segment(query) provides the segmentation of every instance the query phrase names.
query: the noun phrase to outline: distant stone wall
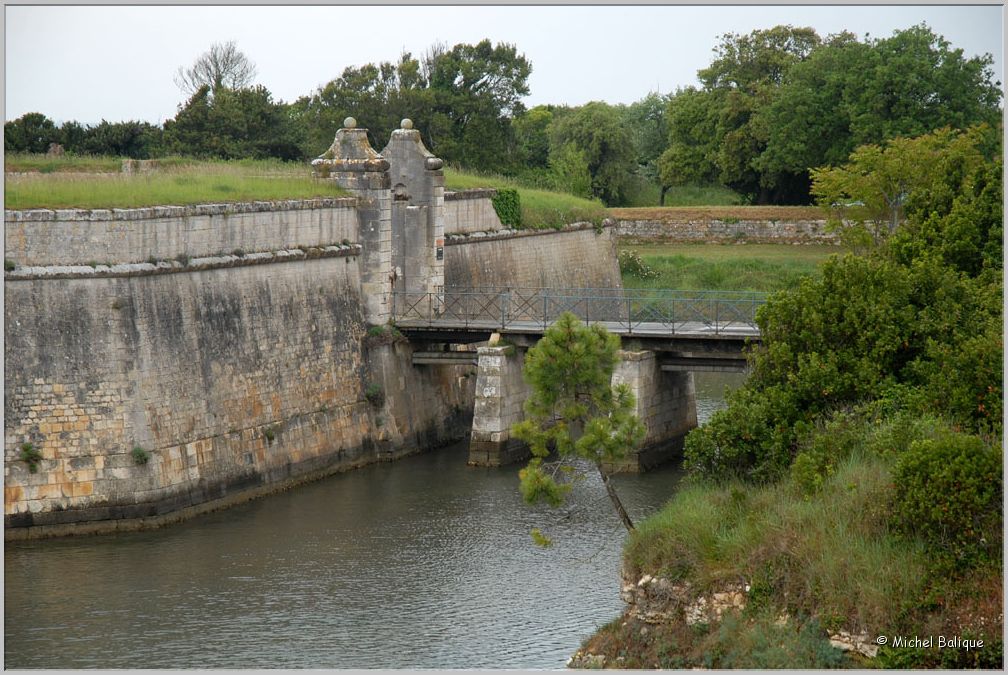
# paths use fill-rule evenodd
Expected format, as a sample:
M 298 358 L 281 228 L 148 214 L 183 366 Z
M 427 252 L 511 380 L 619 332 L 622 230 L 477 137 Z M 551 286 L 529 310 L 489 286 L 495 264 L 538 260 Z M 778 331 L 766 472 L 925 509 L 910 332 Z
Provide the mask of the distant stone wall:
M 467 234 L 475 232 L 491 232 L 500 230 L 504 228 L 492 204 L 492 198 L 496 195 L 496 190 L 490 189 L 475 189 L 462 191 L 444 192 L 444 231 L 446 235 L 455 234 Z
M 680 220 L 664 219 L 617 219 L 616 229 L 620 238 L 632 241 L 651 241 L 687 243 L 770 243 L 839 245 L 838 235 L 826 230 L 826 221 L 809 219 L 793 220 L 724 219 L 712 218 L 697 218 Z
M 225 253 L 271 251 L 297 247 L 306 248 L 358 241 L 358 215 L 355 198 L 327 198 L 321 199 L 184 206 L 167 206 L 131 209 L 43 209 L 5 212 L 5 258 L 19 265 L 66 265 L 96 263 L 135 263 L 152 259 L 166 260 L 181 256 L 198 257 Z
M 489 287 L 621 288 L 621 279 L 615 248 L 614 227 L 606 226 L 598 230 L 591 224 L 573 224 L 561 230 L 503 230 L 493 234 L 480 233 L 446 238 L 445 289 L 482 286 Z

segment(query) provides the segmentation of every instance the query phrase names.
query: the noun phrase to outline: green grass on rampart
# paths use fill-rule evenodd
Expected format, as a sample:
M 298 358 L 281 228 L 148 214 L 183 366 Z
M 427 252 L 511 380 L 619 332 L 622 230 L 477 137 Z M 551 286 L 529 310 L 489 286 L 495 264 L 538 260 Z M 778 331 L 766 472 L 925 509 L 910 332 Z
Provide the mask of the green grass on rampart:
M 161 205 L 184 205 L 347 196 L 347 192 L 330 182 L 313 179 L 309 165 L 303 163 L 287 163 L 273 160 L 201 161 L 176 158 L 155 161 L 153 170 L 130 173 L 120 172 L 122 161 L 116 158 L 69 157 L 41 159 L 37 156 L 13 156 L 5 159 L 5 209 L 57 208 L 130 208 Z M 8 173 L 12 171 L 30 171 L 30 173 Z
M 445 172 L 446 188 L 450 190 L 462 190 L 480 188 L 512 188 L 518 190 L 522 212 L 522 227 L 529 229 L 541 229 L 556 228 L 570 223 L 582 221 L 599 223 L 607 216 L 607 211 L 600 201 L 585 199 L 568 194 L 527 187 L 509 178 L 497 175 L 470 173 L 446 167 Z
M 624 287 L 637 289 L 668 288 L 687 290 L 736 290 L 770 292 L 794 286 L 802 276 L 818 274 L 818 265 L 830 255 L 840 252 L 835 246 L 771 244 L 620 244 L 619 249 L 622 261 L 628 251 L 636 252 L 648 271 L 643 276 L 629 272 L 626 266 L 621 264 Z

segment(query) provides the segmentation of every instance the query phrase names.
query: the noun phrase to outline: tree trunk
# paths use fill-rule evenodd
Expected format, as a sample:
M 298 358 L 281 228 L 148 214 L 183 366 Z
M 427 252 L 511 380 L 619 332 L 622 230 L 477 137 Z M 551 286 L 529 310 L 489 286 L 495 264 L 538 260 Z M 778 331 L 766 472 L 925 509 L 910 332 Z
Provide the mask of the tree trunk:
M 664 207 L 665 198 L 668 187 L 663 184 L 660 189 L 660 206 Z
M 597 463 L 596 465 L 608 495 L 622 522 L 629 533 L 635 530 L 634 526 L 619 497 L 611 483 L 608 475 L 603 469 L 601 463 Z

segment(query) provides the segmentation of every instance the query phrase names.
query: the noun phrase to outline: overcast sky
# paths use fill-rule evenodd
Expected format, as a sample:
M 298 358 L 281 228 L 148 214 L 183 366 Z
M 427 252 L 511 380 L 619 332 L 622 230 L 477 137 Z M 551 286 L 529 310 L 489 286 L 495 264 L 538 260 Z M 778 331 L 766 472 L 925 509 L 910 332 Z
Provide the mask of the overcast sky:
M 159 124 L 175 115 L 183 96 L 172 80 L 178 66 L 187 66 L 213 43 L 231 40 L 258 65 L 257 83 L 266 86 L 278 100 L 293 101 L 338 76 L 345 67 L 395 59 L 404 50 L 420 56 L 434 43 L 476 42 L 484 38 L 512 43 L 533 63 L 527 106 L 543 103 L 581 104 L 591 100 L 630 104 L 652 91 L 668 93 L 682 86 L 697 84 L 696 72 L 710 63 L 719 36 L 726 32 L 744 33 L 781 24 L 814 27 L 821 36 L 845 30 L 878 38 L 923 22 L 970 56 L 992 53 L 996 80 L 1003 81 L 1002 7 L 996 6 L 664 6 L 605 7 L 591 6 L 436 6 L 335 7 L 195 6 L 6 6 L 5 11 L 5 120 L 13 120 L 27 112 L 42 112 L 59 123 L 140 120 Z

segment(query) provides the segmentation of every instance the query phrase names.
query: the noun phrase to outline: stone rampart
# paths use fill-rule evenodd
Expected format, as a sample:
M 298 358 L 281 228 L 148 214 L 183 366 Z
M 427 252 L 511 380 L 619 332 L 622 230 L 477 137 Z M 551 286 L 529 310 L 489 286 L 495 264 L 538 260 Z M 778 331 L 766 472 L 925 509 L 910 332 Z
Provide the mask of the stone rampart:
M 777 220 L 718 218 L 692 218 L 679 220 L 671 219 L 617 219 L 616 230 L 621 239 L 632 241 L 683 243 L 754 243 L 777 244 L 815 244 L 836 245 L 840 243 L 837 234 L 827 230 L 825 220 L 806 219 L 790 220 Z
M 405 454 L 464 436 L 470 422 L 473 386 L 465 376 L 472 368 L 411 369 L 408 344 L 367 345 L 357 246 L 340 248 L 317 257 L 284 256 L 284 264 L 233 264 L 157 272 L 49 277 L 33 269 L 8 273 L 5 283 L 5 536 L 24 537 L 155 525 L 328 473 Z M 371 384 L 383 393 L 378 401 L 367 395 Z
M 599 228 L 587 223 L 570 225 L 560 230 L 501 230 L 494 233 L 477 232 L 472 234 L 446 237 L 445 288 L 479 287 L 621 288 L 621 279 L 615 249 L 614 227 L 607 226 Z
M 43 209 L 5 212 L 5 258 L 20 266 L 73 265 L 144 262 L 149 259 L 166 260 L 181 257 L 199 257 L 242 252 L 255 252 L 326 246 L 359 240 L 357 200 L 353 198 L 325 198 L 319 199 L 183 206 L 166 206 L 130 209 Z
M 492 199 L 496 195 L 496 190 L 490 189 L 474 189 L 462 191 L 445 191 L 444 196 L 444 231 L 446 235 L 459 234 L 467 234 L 475 232 L 492 232 L 504 229 L 502 224 L 493 206 Z

